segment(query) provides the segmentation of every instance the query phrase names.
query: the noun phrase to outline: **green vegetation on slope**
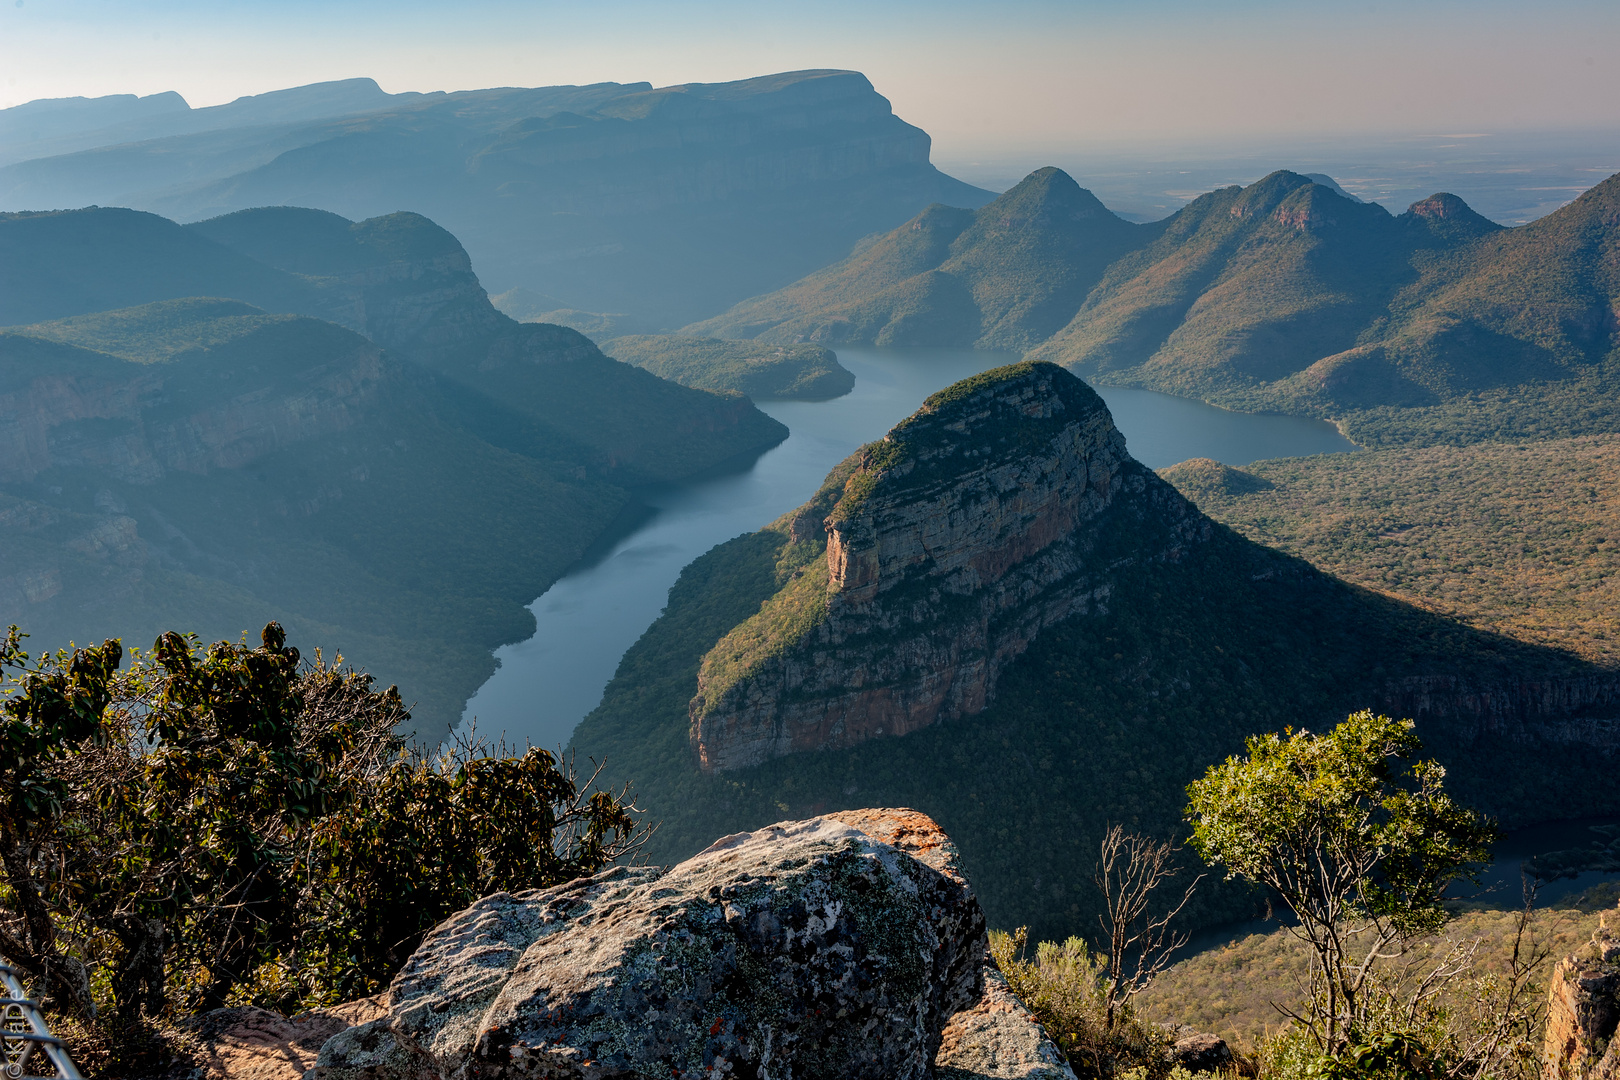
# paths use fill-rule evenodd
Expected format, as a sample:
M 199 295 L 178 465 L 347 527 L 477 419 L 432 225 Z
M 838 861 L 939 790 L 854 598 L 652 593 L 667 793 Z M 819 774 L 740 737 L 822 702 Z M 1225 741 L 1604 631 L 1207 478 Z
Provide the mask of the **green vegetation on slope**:
M 1105 243 L 1093 221 L 1068 220 L 1050 209 L 1076 200 L 1054 170 L 1042 170 L 971 217 L 938 207 L 816 275 L 693 327 L 692 331 L 767 339 L 1024 348 L 1030 357 L 1060 363 L 1096 382 L 1149 388 L 1250 411 L 1274 410 L 1334 419 L 1353 440 L 1368 446 L 1455 444 L 1620 431 L 1620 176 L 1611 177 L 1570 204 L 1526 226 L 1503 230 L 1451 194 L 1435 194 L 1396 216 L 1294 172 L 1278 171 L 1247 187 L 1214 190 L 1154 226 L 1132 226 Z
M 460 387 L 463 422 L 506 449 L 541 459 L 571 460 L 623 483 L 677 480 L 738 456 L 758 452 L 787 437 L 787 429 L 734 395 L 690 389 L 605 357 L 588 338 L 562 326 L 515 322 L 492 307 L 455 236 L 421 215 L 401 212 L 354 223 L 321 211 L 282 206 L 241 211 L 187 227 L 281 270 L 308 275 L 324 288 L 319 314 L 351 325 L 391 351 L 426 366 Z
M 1182 960 L 1168 970 L 1138 999 L 1138 1009 L 1148 1019 L 1212 1032 L 1250 1054 L 1267 1034 L 1277 1032 L 1287 1021 L 1272 1003 L 1299 1010 L 1306 998 L 1307 966 L 1303 945 L 1284 928 L 1245 936 Z M 1589 940 L 1598 923 L 1598 911 L 1614 908 L 1615 894 L 1613 885 L 1595 888 L 1541 913 L 1537 939 L 1551 950 L 1547 959 L 1531 976 L 1544 986 L 1556 962 Z M 1429 957 L 1444 940 L 1467 941 L 1481 938 L 1480 967 L 1486 972 L 1503 972 L 1511 954 L 1518 912 L 1476 906 L 1458 914 L 1443 936 L 1417 941 L 1414 954 Z
M 1202 458 L 1165 469 L 1162 474 L 1208 514 L 1251 539 L 1304 558 L 1328 573 L 1489 631 L 1531 643 L 1562 648 L 1608 668 L 1620 665 L 1620 538 L 1613 523 L 1620 519 L 1620 435 L 1533 442 L 1389 450 L 1258 462 L 1239 471 Z
M 729 312 L 688 328 L 688 332 L 783 342 L 811 341 L 1020 349 L 1039 343 L 1061 328 L 1114 259 L 1157 236 L 1158 226 L 1133 225 L 1115 216 L 1059 169 L 1041 169 L 975 213 L 936 205 L 900 227 L 860 247 L 850 257 L 776 293 L 742 303 Z
M 0 217 L 2 319 L 55 318 L 0 334 L 0 447 L 0 606 L 51 643 L 122 635 L 137 643 L 174 624 L 226 639 L 274 618 L 348 652 L 381 677 L 416 687 L 423 731 L 444 729 L 494 667 L 490 650 L 532 632 L 525 604 L 542 592 L 629 507 L 628 485 L 683 478 L 774 445 L 787 431 L 738 394 L 689 389 L 603 355 L 586 337 L 559 326 L 517 324 L 491 307 L 457 238 L 420 215 L 400 213 L 356 223 L 322 211 L 273 206 L 183 227 L 149 214 L 101 209 Z M 134 308 L 100 309 L 132 298 L 154 301 Z
M 1104 611 L 1051 627 L 1002 676 L 995 701 L 980 715 L 844 750 L 795 754 L 749 769 L 702 776 L 688 742 L 688 713 L 702 656 L 726 633 L 755 614 L 782 586 L 776 567 L 788 537 L 770 530 L 730 540 L 691 564 L 673 588 L 664 614 L 626 654 L 598 709 L 582 722 L 571 745 L 607 765 L 611 778 L 635 780 L 641 804 L 661 825 L 649 853 L 666 861 L 687 855 L 724 833 L 845 807 L 911 805 L 935 817 L 957 842 L 994 926 L 1028 925 L 1037 939 L 1090 932 L 1100 900 L 1089 880 L 1098 840 L 1110 821 L 1164 837 L 1180 831 L 1185 786 L 1210 764 L 1240 749 L 1249 733 L 1325 721 L 1376 701 L 1388 680 L 1434 670 L 1466 673 L 1483 680 L 1587 670 L 1564 654 L 1516 644 L 1342 583 L 1217 527 L 1215 537 L 1181 562 L 1121 575 Z M 1462 799 L 1516 821 L 1620 806 L 1614 787 L 1600 781 L 1607 764 L 1555 744 L 1507 755 L 1488 738 L 1461 737 L 1439 723 L 1423 733 L 1428 747 L 1454 770 L 1450 783 Z M 1097 560 L 1124 560 L 1154 541 L 1152 523 L 1115 515 L 1105 526 Z M 1251 911 L 1248 895 L 1220 885 L 1200 891 L 1187 915 L 1193 926 L 1221 921 Z M 1529 751 L 1546 764 L 1540 774 L 1525 775 L 1514 764 Z
M 678 335 L 630 335 L 601 341 L 604 354 L 681 385 L 700 389 L 737 391 L 755 399 L 781 398 L 825 401 L 848 393 L 854 386 L 854 375 L 840 365 L 833 351 L 814 344 L 769 345 Z

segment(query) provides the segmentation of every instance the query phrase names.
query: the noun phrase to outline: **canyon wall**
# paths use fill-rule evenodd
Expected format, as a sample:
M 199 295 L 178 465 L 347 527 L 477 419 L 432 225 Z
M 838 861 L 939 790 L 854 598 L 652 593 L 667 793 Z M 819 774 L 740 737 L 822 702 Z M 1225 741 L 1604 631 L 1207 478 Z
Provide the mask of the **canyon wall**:
M 1048 625 L 1108 604 L 1111 573 L 1123 564 L 1174 559 L 1209 535 L 1209 524 L 1175 491 L 1129 457 L 1102 401 L 1078 379 L 1051 364 L 1021 364 L 993 371 L 934 396 L 918 414 L 866 449 L 837 503 L 815 531 L 825 536 L 825 556 L 800 567 L 755 618 L 734 629 L 705 658 L 690 710 L 691 742 L 702 769 L 736 769 L 795 751 L 850 746 L 878 736 L 906 734 L 945 719 L 978 713 L 993 696 L 998 676 Z M 810 531 L 802 513 L 793 521 L 795 534 Z

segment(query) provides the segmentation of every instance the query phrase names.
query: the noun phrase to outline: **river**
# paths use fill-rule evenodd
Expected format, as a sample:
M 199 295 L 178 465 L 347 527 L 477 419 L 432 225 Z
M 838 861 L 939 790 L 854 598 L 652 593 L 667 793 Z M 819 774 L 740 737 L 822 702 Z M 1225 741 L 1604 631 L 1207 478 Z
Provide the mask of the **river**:
M 473 719 L 480 735 L 552 748 L 565 744 L 580 719 L 596 706 L 623 653 L 661 613 L 669 589 L 684 566 L 720 542 L 757 529 L 804 502 L 836 463 L 916 410 L 928 395 L 967 376 L 1017 359 L 1004 354 L 947 350 L 843 350 L 838 359 L 857 376 L 852 393 L 826 402 L 764 401 L 759 407 L 788 426 L 791 436 L 743 470 L 683 485 L 647 489 L 638 493 L 652 511 L 637 529 L 584 560 L 530 605 L 538 626 L 532 638 L 498 649 L 499 668 L 466 705 L 462 725 Z M 1355 449 L 1329 424 L 1295 417 L 1241 414 L 1156 392 L 1100 387 L 1133 456 L 1156 469 L 1199 455 L 1237 466 L 1259 459 Z

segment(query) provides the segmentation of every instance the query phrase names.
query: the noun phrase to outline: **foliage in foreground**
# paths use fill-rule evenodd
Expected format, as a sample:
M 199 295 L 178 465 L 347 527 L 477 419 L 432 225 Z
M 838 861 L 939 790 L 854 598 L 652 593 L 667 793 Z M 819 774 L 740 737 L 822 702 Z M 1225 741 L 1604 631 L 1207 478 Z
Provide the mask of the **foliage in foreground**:
M 1138 1014 L 1157 1022 L 1182 1024 L 1216 1034 L 1246 1052 L 1254 1052 L 1286 1025 L 1286 1018 L 1273 1003 L 1295 1013 L 1305 1010 L 1308 991 L 1308 961 L 1296 938 L 1282 927 L 1250 934 L 1179 960 L 1161 974 L 1137 1000 Z M 1520 912 L 1490 908 L 1473 908 L 1459 912 L 1439 935 L 1414 942 L 1406 959 L 1431 960 L 1457 942 L 1479 942 L 1474 969 L 1463 981 L 1491 975 L 1499 980 L 1508 975 Z M 1537 912 L 1535 932 L 1548 957 L 1529 977 L 1544 987 L 1554 962 L 1589 940 L 1598 923 L 1598 910 L 1614 908 L 1616 882 Z M 1449 989 L 1442 997 L 1442 1005 L 1458 1000 Z
M 257 649 L 166 634 L 125 668 L 120 643 L 42 655 L 31 664 L 14 626 L 0 649 L 0 796 L 7 806 L 0 824 L 0 950 L 28 974 L 47 1007 L 91 1027 L 130 1033 L 222 1005 L 254 1004 L 287 1011 L 374 993 L 441 918 L 489 892 L 553 885 L 596 870 L 635 847 L 641 830 L 628 800 L 581 785 L 570 767 L 537 748 L 515 758 L 472 742 L 435 754 L 404 745 L 394 728 L 409 717 L 395 688 L 375 690 L 370 676 L 316 660 L 306 665 L 272 622 Z
M 1475 878 L 1478 865 L 1487 864 L 1496 830 L 1477 813 L 1456 803 L 1443 790 L 1444 769 L 1434 761 L 1414 760 L 1422 748 L 1410 724 L 1362 710 L 1320 737 L 1305 731 L 1251 737 L 1247 756 L 1229 758 L 1189 786 L 1188 816 L 1194 823 L 1192 845 L 1208 862 L 1225 866 L 1229 877 L 1239 877 L 1277 892 L 1300 921 L 1292 930 L 1312 953 L 1310 1005 L 1300 1017 L 1325 1051 L 1335 1052 L 1365 1035 L 1388 1004 L 1378 968 L 1402 944 L 1437 931 L 1448 917 L 1443 902 L 1453 880 Z
M 1028 934 L 1024 927 L 1015 932 L 991 931 L 990 953 L 1015 993 L 1029 1008 L 1068 1059 L 1078 1076 L 1100 1080 L 1140 1070 L 1147 1080 L 1163 1080 L 1171 1070 L 1170 1048 L 1173 1041 L 1168 1030 L 1139 1019 L 1128 1001 L 1113 1009 L 1108 984 L 1108 963 L 1104 957 L 1093 956 L 1083 940 L 1074 936 L 1062 943 L 1040 942 L 1032 959 L 1027 956 Z
M 1534 1071 L 1540 990 L 1531 977 L 1549 955 L 1533 924 L 1533 889 L 1514 925 L 1510 955 L 1503 973 L 1475 971 L 1482 940 L 1447 939 L 1424 950 L 1419 943 L 1438 934 L 1451 918 L 1446 891 L 1456 880 L 1478 881 L 1478 868 L 1487 864 L 1496 829 L 1481 816 L 1443 792 L 1444 768 L 1417 757 L 1422 748 L 1410 723 L 1362 711 L 1320 736 L 1303 731 L 1250 738 L 1247 757 L 1232 757 L 1188 787 L 1194 846 L 1208 861 L 1280 895 L 1299 921 L 1286 931 L 1303 943 L 1308 960 L 1302 1008 L 1275 1003 L 1295 1024 L 1268 1045 L 1261 1061 L 1276 1075 L 1335 1080 L 1358 1076 L 1465 1079 Z

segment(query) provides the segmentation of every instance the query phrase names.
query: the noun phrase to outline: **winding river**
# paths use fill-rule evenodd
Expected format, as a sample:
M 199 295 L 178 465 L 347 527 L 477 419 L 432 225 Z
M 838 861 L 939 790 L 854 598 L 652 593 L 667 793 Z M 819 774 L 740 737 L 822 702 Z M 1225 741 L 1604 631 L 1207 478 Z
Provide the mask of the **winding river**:
M 858 380 L 851 394 L 826 402 L 764 401 L 759 407 L 788 426 L 792 435 L 744 470 L 695 482 L 639 492 L 652 511 L 638 529 L 578 564 L 530 606 L 538 625 L 533 637 L 498 650 L 499 668 L 467 704 L 462 725 L 474 719 L 480 735 L 552 748 L 565 744 L 579 720 L 597 705 L 624 652 L 660 614 L 668 591 L 683 567 L 716 544 L 758 528 L 804 502 L 836 463 L 913 412 L 928 395 L 965 377 L 1017 359 L 1004 354 L 939 350 L 892 351 L 845 349 L 838 357 Z M 1237 466 L 1259 459 L 1355 449 L 1330 424 L 1293 417 L 1236 413 L 1146 390 L 1100 389 L 1134 457 L 1157 469 L 1199 455 Z

